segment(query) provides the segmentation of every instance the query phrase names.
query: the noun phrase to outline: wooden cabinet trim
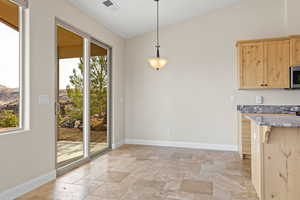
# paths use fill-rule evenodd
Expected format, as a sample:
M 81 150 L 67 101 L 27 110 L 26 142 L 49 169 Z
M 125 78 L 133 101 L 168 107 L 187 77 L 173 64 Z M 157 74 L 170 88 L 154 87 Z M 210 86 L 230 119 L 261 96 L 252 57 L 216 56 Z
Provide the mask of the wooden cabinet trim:
M 300 39 L 300 35 L 289 35 L 291 36 L 283 37 L 267 38 L 260 39 L 248 40 L 240 40 L 236 42 L 236 46 L 243 45 L 248 43 L 263 42 L 279 41 L 284 40 L 296 39 Z

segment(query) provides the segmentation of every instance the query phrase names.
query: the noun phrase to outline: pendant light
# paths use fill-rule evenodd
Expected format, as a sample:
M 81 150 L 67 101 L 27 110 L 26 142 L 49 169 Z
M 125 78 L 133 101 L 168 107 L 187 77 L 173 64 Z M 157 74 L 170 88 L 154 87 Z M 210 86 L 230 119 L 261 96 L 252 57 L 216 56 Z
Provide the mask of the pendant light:
M 157 27 L 156 32 L 157 30 L 156 35 L 156 47 L 155 45 L 156 51 L 156 57 L 149 59 L 149 62 L 151 66 L 157 70 L 158 70 L 164 67 L 167 63 L 167 59 L 162 58 L 160 57 L 160 53 L 159 48 L 160 50 L 159 37 L 159 0 L 155 0 L 153 1 L 157 2 Z

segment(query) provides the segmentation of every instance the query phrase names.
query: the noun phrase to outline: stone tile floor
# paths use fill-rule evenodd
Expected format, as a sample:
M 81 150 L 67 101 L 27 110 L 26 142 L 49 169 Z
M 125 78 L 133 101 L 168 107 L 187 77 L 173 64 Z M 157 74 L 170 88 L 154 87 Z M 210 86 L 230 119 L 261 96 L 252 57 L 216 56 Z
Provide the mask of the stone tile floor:
M 45 185 L 23 196 L 18 200 L 46 200 L 50 199 L 61 200 L 258 200 L 250 179 L 250 164 L 249 160 L 244 161 L 240 160 L 238 154 L 234 152 L 210 151 L 194 149 L 159 147 L 131 145 L 125 145 L 120 148 L 109 152 L 93 161 L 68 173 Z

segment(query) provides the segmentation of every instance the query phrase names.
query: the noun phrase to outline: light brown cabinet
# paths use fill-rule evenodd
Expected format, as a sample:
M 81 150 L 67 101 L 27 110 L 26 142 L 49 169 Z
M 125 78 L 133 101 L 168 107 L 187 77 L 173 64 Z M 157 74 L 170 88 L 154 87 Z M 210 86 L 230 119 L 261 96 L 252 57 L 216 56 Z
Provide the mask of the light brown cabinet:
M 289 78 L 290 56 L 290 41 L 288 40 L 281 40 L 277 41 L 272 41 L 264 42 L 264 83 L 266 88 L 289 88 Z
M 291 36 L 290 43 L 290 62 L 291 60 L 290 65 L 293 66 L 300 66 L 300 36 Z
M 239 152 L 240 156 L 242 159 L 246 158 L 250 158 L 251 154 L 251 124 L 250 120 L 245 117 L 245 114 L 240 114 L 239 134 Z
M 300 128 L 288 128 L 259 126 L 252 122 L 251 127 L 252 132 L 251 137 L 251 174 L 252 182 L 260 200 L 299 200 L 300 192 L 299 188 L 300 180 L 300 145 L 299 147 L 300 139 Z
M 260 200 L 264 200 L 264 187 L 263 189 L 264 179 L 263 177 L 264 173 L 264 151 L 263 140 L 264 134 L 268 131 L 268 127 L 261 126 L 257 126 L 255 123 L 251 123 L 251 177 L 252 183 L 255 189 Z
M 276 88 L 289 88 L 289 78 L 290 56 L 290 40 L 286 38 L 279 38 L 281 39 L 267 40 L 245 41 L 237 43 L 238 51 L 239 57 L 238 55 L 239 63 L 238 61 L 239 69 L 239 89 Z
M 295 116 L 295 114 L 270 114 L 272 113 L 257 114 L 253 113 L 253 114 L 248 113 L 244 114 L 245 113 L 239 113 L 238 120 L 239 118 L 239 135 L 238 139 L 239 141 L 238 146 L 240 157 L 243 159 L 247 159 L 251 158 L 252 151 L 251 148 L 251 121 L 245 117 L 247 116 L 245 115 L 254 116 Z
M 240 88 L 244 89 L 251 88 L 260 88 L 264 82 L 264 62 L 263 64 L 264 55 L 263 57 L 264 52 L 263 43 L 261 42 L 255 42 L 253 43 L 244 43 L 238 46 L 239 58 L 239 74 Z

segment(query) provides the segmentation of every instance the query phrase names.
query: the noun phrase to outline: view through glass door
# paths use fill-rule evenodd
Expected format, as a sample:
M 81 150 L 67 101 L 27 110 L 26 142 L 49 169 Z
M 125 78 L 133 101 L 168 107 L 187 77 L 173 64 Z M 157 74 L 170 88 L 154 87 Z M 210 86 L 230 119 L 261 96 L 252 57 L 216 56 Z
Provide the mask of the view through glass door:
M 108 148 L 109 135 L 108 134 L 108 106 L 109 76 L 109 67 L 108 51 L 104 48 L 94 42 L 92 42 L 90 46 L 90 80 L 90 131 L 90 149 L 91 153 L 98 152 Z
M 83 48 L 84 38 L 59 26 L 57 28 L 57 39 L 58 45 L 57 49 L 58 55 L 58 97 L 57 122 L 58 126 L 57 131 L 57 162 L 59 167 L 70 163 L 83 157 L 84 153 L 83 128 L 83 90 L 84 84 L 82 75 L 84 66 L 83 63 Z
M 103 44 L 77 31 L 72 32 L 70 26 L 57 25 L 57 88 L 56 119 L 57 139 L 56 143 L 57 149 L 57 167 L 61 168 L 67 165 L 72 164 L 82 159 L 88 158 L 94 155 L 102 152 L 110 148 L 110 128 L 109 130 L 110 114 L 110 49 Z

